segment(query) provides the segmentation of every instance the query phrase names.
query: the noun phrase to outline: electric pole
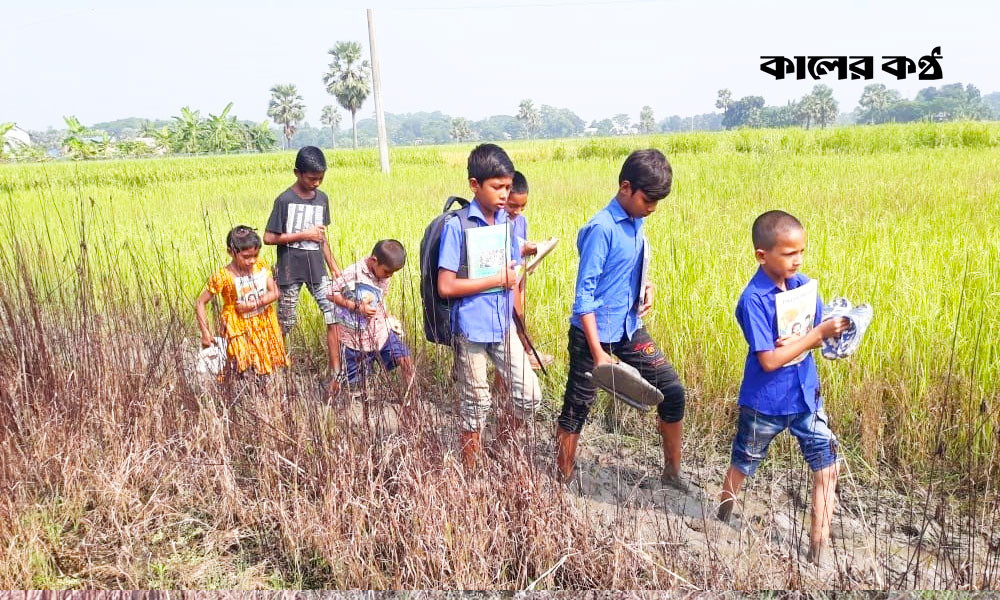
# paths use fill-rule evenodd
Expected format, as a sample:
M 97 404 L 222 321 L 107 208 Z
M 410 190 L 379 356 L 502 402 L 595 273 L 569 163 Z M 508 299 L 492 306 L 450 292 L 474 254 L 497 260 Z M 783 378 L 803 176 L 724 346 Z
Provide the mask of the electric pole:
M 387 175 L 390 171 L 388 145 L 382 100 L 379 64 L 377 55 L 373 9 L 367 9 L 367 13 L 369 36 L 374 98 L 375 102 L 377 131 L 381 171 Z

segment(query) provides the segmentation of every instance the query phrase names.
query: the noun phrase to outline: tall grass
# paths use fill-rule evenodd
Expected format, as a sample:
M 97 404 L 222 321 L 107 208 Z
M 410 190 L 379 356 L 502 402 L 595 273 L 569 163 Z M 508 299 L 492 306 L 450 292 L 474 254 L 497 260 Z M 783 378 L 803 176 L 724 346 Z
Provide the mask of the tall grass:
M 210 273 L 226 260 L 222 239 L 237 222 L 263 228 L 274 197 L 291 183 L 292 153 L 270 155 L 0 166 L 2 353 L 0 476 L 5 495 L 0 531 L 11 560 L 0 561 L 0 583 L 13 586 L 241 587 L 299 585 L 421 587 L 447 581 L 466 587 L 523 587 L 568 555 L 565 538 L 587 552 L 567 557 L 548 584 L 558 587 L 640 587 L 677 585 L 657 564 L 699 574 L 703 586 L 723 583 L 713 574 L 659 555 L 639 556 L 622 537 L 573 519 L 560 495 L 528 463 L 492 464 L 483 479 L 467 480 L 451 458 L 453 421 L 440 416 L 402 440 L 345 426 L 339 410 L 320 405 L 314 388 L 323 362 L 320 317 L 307 300 L 291 345 L 298 364 L 274 391 L 225 400 L 201 387 L 184 369 L 197 336 L 190 305 Z M 824 396 L 836 433 L 860 476 L 883 485 L 922 484 L 925 521 L 940 493 L 956 494 L 966 502 L 987 500 L 961 527 L 994 528 L 998 451 L 1000 256 L 998 125 L 978 123 L 794 130 L 509 143 L 508 150 L 532 186 L 527 216 L 533 237 L 559 236 L 564 242 L 529 282 L 529 327 L 538 346 L 557 357 L 543 388 L 550 408 L 558 406 L 565 380 L 566 336 L 576 264 L 575 231 L 615 193 L 619 164 L 631 149 L 653 145 L 667 151 L 675 170 L 675 189 L 648 222 L 659 296 L 648 326 L 678 367 L 690 391 L 688 437 L 725 453 L 735 418 L 735 401 L 746 347 L 732 315 L 736 298 L 754 270 L 749 224 L 762 211 L 781 207 L 801 217 L 810 237 L 804 272 L 819 280 L 823 296 L 842 295 L 874 305 L 876 317 L 859 352 L 851 360 L 820 364 Z M 421 344 L 415 256 L 421 233 L 448 195 L 466 193 L 464 162 L 471 145 L 393 150 L 393 175 L 378 175 L 374 151 L 333 151 L 325 184 L 335 214 L 330 237 L 341 264 L 357 261 L 382 237 L 398 237 L 412 253 L 408 267 L 394 278 L 391 300 L 419 354 L 425 401 L 448 397 L 447 352 Z M 121 559 L 110 553 L 119 539 L 126 546 Z
M 805 272 L 819 281 L 823 296 L 843 295 L 874 305 L 876 317 L 862 350 L 849 361 L 821 365 L 822 388 L 840 434 L 870 461 L 885 460 L 904 467 L 925 468 L 938 453 L 953 467 L 984 461 L 996 468 L 997 415 L 1000 254 L 997 189 L 1000 124 L 962 123 L 859 127 L 816 131 L 776 130 L 508 144 L 515 162 L 528 176 L 533 190 L 527 215 L 534 237 L 557 235 L 564 243 L 530 283 L 530 322 L 539 343 L 559 359 L 546 385 L 548 399 L 557 403 L 564 380 L 566 321 L 572 301 L 576 231 L 614 192 L 620 160 L 634 148 L 651 145 L 666 149 L 675 167 L 675 190 L 647 224 L 655 250 L 654 272 L 660 291 L 650 324 L 655 338 L 663 340 L 696 397 L 690 404 L 693 424 L 714 426 L 731 421 L 745 346 L 731 313 L 736 298 L 755 268 L 747 232 L 754 216 L 770 208 L 785 208 L 801 218 L 810 236 Z M 26 240 L 25 247 L 47 255 L 51 268 L 72 277 L 65 253 L 79 244 L 79 223 L 85 221 L 104 252 L 116 257 L 130 289 L 155 289 L 161 301 L 185 307 L 224 257 L 221 240 L 231 224 L 244 223 L 263 229 L 273 197 L 291 182 L 291 154 L 252 156 L 26 165 L 0 167 L 0 193 L 6 191 L 8 213 L 0 244 L 9 253 L 13 239 Z M 378 238 L 396 236 L 415 255 L 421 233 L 448 195 L 466 193 L 464 162 L 469 145 L 393 150 L 394 172 L 389 178 L 374 172 L 374 152 L 332 151 L 325 187 L 332 199 L 331 235 L 336 256 L 345 264 L 363 257 Z M 395 303 L 417 331 L 415 259 L 396 279 Z M 315 332 L 316 313 L 307 307 L 306 331 Z M 937 425 L 947 422 L 942 440 Z

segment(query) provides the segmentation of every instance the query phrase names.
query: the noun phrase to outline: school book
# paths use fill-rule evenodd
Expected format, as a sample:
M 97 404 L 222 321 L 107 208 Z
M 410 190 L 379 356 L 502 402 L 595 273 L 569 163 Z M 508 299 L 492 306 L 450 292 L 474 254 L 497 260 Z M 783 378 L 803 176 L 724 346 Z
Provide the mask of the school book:
M 469 279 L 477 279 L 496 275 L 506 266 L 510 258 L 511 234 L 507 223 L 488 226 L 465 229 Z M 492 293 L 502 291 L 503 287 L 497 286 L 486 290 L 482 293 Z
M 377 287 L 364 282 L 354 281 L 347 284 L 341 291 L 345 299 L 378 308 L 382 301 L 382 290 Z M 362 332 L 367 331 L 369 319 L 358 312 L 352 311 L 335 304 L 335 314 L 338 323 L 351 330 Z
M 555 247 L 559 243 L 559 238 L 554 237 L 538 242 L 536 246 L 537 252 L 525 269 L 525 272 L 530 274 L 536 269 L 541 262 Z
M 816 280 L 812 280 L 794 289 L 778 293 L 775 297 L 778 331 L 778 338 L 792 335 L 804 335 L 812 329 L 816 310 L 818 289 Z M 810 352 L 807 350 L 785 365 L 793 365 L 802 362 Z

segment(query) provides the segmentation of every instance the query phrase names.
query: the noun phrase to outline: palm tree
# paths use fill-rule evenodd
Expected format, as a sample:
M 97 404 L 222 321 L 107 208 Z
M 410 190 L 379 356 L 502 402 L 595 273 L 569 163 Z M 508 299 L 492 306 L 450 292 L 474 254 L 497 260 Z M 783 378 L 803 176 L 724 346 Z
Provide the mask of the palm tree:
M 815 99 L 815 120 L 823 127 L 833 123 L 836 119 L 838 114 L 838 104 L 836 100 L 833 96 L 833 90 L 827 85 L 819 84 L 813 87 L 812 95 Z
M 883 122 L 885 116 L 885 112 L 888 108 L 899 100 L 899 94 L 894 90 L 890 90 L 883 84 L 870 84 L 865 87 L 859 102 L 860 107 L 867 113 L 869 124 L 874 124 L 876 121 Z
M 522 124 L 529 137 L 533 137 L 541 129 L 541 117 L 539 111 L 535 109 L 530 99 L 525 99 L 520 102 L 517 118 Z
M 816 98 L 811 94 L 806 94 L 798 103 L 795 110 L 795 116 L 798 121 L 804 125 L 806 129 L 810 128 L 811 123 L 817 116 L 818 111 Z
M 361 45 L 356 42 L 339 41 L 327 52 L 333 57 L 333 61 L 329 64 L 329 71 L 323 75 L 323 81 L 326 85 L 328 93 L 334 96 L 339 104 L 351 113 L 354 149 L 358 146 L 357 139 L 356 114 L 370 93 L 370 66 L 368 61 L 361 58 Z
M 647 105 L 642 107 L 640 112 L 639 129 L 640 132 L 645 134 L 652 133 L 656 127 L 653 109 Z
M 283 125 L 283 131 L 286 141 L 286 148 L 290 147 L 292 138 L 297 128 L 298 123 L 304 119 L 305 106 L 302 97 L 294 84 L 277 84 L 270 89 L 272 95 L 268 106 L 267 115 L 277 123 Z
M 341 115 L 333 105 L 327 105 L 322 108 L 321 122 L 323 125 L 331 128 L 332 140 L 332 146 L 336 148 L 336 133 L 341 122 Z
M 473 136 L 468 120 L 462 117 L 457 117 L 452 119 L 451 123 L 450 136 L 457 141 L 460 142 L 471 139 Z

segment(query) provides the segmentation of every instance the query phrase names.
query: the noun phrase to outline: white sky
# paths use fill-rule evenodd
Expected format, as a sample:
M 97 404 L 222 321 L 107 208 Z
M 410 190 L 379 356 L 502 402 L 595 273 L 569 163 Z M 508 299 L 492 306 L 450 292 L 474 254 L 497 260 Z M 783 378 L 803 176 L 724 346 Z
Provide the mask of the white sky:
M 495 114 L 515 114 L 520 99 L 569 108 L 588 121 L 626 112 L 636 121 L 640 106 L 651 104 L 658 120 L 672 114 L 688 115 L 713 111 L 717 90 L 728 86 L 736 97 L 761 94 L 772 105 L 804 95 L 817 81 L 775 80 L 759 70 L 760 55 L 874 55 L 906 55 L 915 60 L 941 45 L 944 80 L 919 82 L 914 75 L 900 82 L 877 69 L 874 79 L 911 97 L 919 88 L 959 81 L 976 84 L 984 93 L 1000 90 L 1000 3 L 956 0 L 945 2 L 891 0 L 887 2 L 725 1 L 662 2 L 635 0 L 500 0 L 494 1 L 418 0 L 406 3 L 374 3 L 386 112 L 438 111 L 476 119 Z M 364 3 L 304 1 L 283 3 L 261 0 L 144 3 L 127 0 L 68 1 L 27 2 L 0 0 L 0 122 L 13 121 L 30 130 L 62 125 L 62 115 L 76 115 L 86 124 L 128 117 L 169 118 L 186 104 L 207 114 L 235 101 L 233 115 L 257 121 L 265 119 L 270 87 L 277 83 L 296 83 L 307 104 L 307 120 L 318 126 L 321 106 L 335 103 L 320 81 L 330 59 L 326 51 L 341 39 L 368 43 Z M 854 108 L 866 81 L 840 82 L 828 76 L 819 82 L 832 86 L 843 111 Z M 359 113 L 359 119 L 373 113 L 370 99 Z

